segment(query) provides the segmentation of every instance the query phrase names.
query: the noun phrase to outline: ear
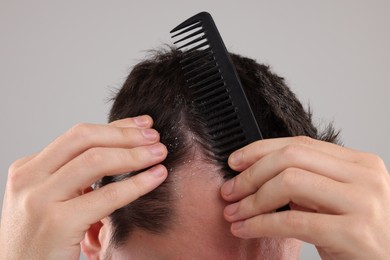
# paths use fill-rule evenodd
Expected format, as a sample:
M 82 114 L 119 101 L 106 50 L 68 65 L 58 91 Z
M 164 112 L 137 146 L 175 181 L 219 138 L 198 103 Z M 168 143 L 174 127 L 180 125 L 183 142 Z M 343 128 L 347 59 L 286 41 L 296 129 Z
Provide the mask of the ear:
M 100 221 L 96 223 L 90 226 L 90 227 L 86 233 L 84 239 L 81 243 L 81 248 L 84 254 L 88 259 L 93 260 L 98 260 L 102 254 L 104 249 L 102 245 L 104 241 L 101 240 L 105 238 L 101 235 L 105 235 L 102 233 L 108 233 L 104 231 L 103 225 L 104 226 L 103 222 Z
M 92 224 L 86 233 L 83 241 L 81 241 L 81 249 L 84 254 L 88 259 L 93 260 L 98 260 L 102 258 L 106 255 L 106 251 L 108 250 L 111 236 L 110 227 L 110 222 L 107 217 L 94 224 Z M 93 187 L 88 187 L 84 190 L 83 194 L 93 191 Z

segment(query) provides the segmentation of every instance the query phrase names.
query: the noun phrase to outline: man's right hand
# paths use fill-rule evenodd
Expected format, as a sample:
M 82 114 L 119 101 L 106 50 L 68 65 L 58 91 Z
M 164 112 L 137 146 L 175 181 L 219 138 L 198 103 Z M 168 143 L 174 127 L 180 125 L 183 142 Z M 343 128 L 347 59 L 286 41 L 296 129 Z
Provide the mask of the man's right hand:
M 167 169 L 159 164 L 167 157 L 167 151 L 165 145 L 161 144 L 158 132 L 152 128 L 153 120 L 147 115 L 113 122 L 108 125 L 79 124 L 58 138 L 39 153 L 14 162 L 10 168 L 4 198 L 0 231 L 0 259 L 79 259 L 80 251 L 80 243 L 89 227 L 107 216 L 117 209 L 122 207 L 154 189 L 164 181 L 167 176 Z M 114 175 L 143 169 L 156 165 L 146 171 L 120 182 L 110 184 L 88 193 L 83 192 L 94 182 L 107 175 Z

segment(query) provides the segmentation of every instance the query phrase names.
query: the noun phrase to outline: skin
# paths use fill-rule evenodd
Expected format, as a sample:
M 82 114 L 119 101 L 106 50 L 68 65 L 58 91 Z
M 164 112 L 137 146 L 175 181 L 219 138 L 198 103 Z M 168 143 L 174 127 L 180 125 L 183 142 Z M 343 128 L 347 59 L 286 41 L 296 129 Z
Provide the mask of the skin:
M 314 244 L 323 259 L 390 259 L 390 205 L 390 176 L 383 162 L 378 156 L 360 152 L 305 137 L 295 137 L 255 142 L 232 154 L 229 158 L 229 165 L 234 169 L 243 173 L 224 184 L 221 190 L 222 197 L 227 201 L 234 202 L 225 208 L 224 213 L 225 219 L 232 223 L 231 230 L 236 237 L 249 238 L 266 236 L 275 237 L 293 237 Z M 293 202 L 293 210 L 275 213 L 272 211 L 290 202 Z
M 224 220 L 222 211 L 229 204 L 221 198 L 219 191 L 224 181 L 222 174 L 218 174 L 219 169 L 215 166 L 202 159 L 198 152 L 196 150 L 191 157 L 183 162 L 170 173 L 170 180 L 173 192 L 172 205 L 175 211 L 173 217 L 174 223 L 168 232 L 161 234 L 154 234 L 138 229 L 130 235 L 125 244 L 115 248 L 108 248 L 112 229 L 109 220 L 104 220 L 99 231 L 89 232 L 89 240 L 83 242 L 83 250 L 90 259 L 202 259 L 216 259 L 233 260 L 248 259 L 252 260 L 259 259 L 298 259 L 300 251 L 301 242 L 295 239 L 267 238 L 242 239 L 235 236 L 230 232 L 230 224 Z
M 149 115 L 137 118 L 125 119 L 106 125 L 81 124 L 74 127 L 62 136 L 57 139 L 38 154 L 23 158 L 13 163 L 9 170 L 9 177 L 6 185 L 0 230 L 0 259 L 79 259 L 80 251 L 80 243 L 84 238 L 86 232 L 97 222 L 104 218 L 115 210 L 129 203 L 158 186 L 167 177 L 167 171 L 165 167 L 157 164 L 166 158 L 167 150 L 159 141 L 159 134 L 150 128 L 153 122 Z M 111 184 L 101 189 L 92 192 L 88 187 L 103 176 L 142 169 L 154 165 L 151 169 L 123 182 Z
M 388 228 L 390 219 L 390 177 L 382 160 L 374 155 L 359 152 L 303 137 L 285 138 L 255 142 L 232 154 L 229 159 L 229 166 L 242 173 L 227 183 L 210 175 L 213 170 L 193 165 L 207 174 L 202 178 L 189 177 L 180 179 L 177 184 L 179 224 L 167 234 L 158 236 L 139 231 L 135 232 L 122 248 L 109 247 L 110 225 L 106 217 L 116 209 L 122 207 L 158 186 L 168 176 L 165 167 L 159 164 L 166 156 L 166 149 L 159 141 L 159 134 L 153 130 L 147 139 L 141 131 L 152 127 L 152 118 L 145 116 L 139 120 L 131 119 L 120 120 L 109 125 L 79 125 L 60 137 L 38 154 L 18 160 L 10 168 L 4 200 L 0 230 L 0 259 L 78 259 L 81 246 L 90 259 L 100 259 L 109 253 L 115 259 L 133 254 L 146 257 L 158 255 L 180 259 L 196 258 L 202 252 L 204 257 L 230 256 L 210 254 L 232 246 L 231 255 L 251 259 L 260 255 L 261 249 L 272 247 L 279 256 L 288 258 L 286 249 L 291 249 L 291 256 L 295 258 L 296 240 L 283 238 L 295 238 L 315 244 L 321 256 L 325 259 L 389 259 L 390 232 Z M 92 192 L 88 187 L 102 176 L 146 168 L 155 165 L 149 170 L 122 182 L 108 185 Z M 293 210 L 275 213 L 274 210 L 290 202 Z M 202 196 L 209 198 L 210 204 L 204 204 Z M 189 236 L 179 235 L 185 230 Z M 193 227 L 194 220 L 199 228 Z M 198 187 L 204 187 L 201 193 Z

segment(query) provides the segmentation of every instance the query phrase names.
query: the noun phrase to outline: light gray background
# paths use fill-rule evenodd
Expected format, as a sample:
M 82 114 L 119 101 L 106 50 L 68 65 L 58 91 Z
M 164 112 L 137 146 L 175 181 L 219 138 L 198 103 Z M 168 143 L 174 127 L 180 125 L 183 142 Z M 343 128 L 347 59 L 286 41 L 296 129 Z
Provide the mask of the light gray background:
M 213 15 L 228 48 L 232 51 L 256 58 L 258 61 L 270 64 L 276 72 L 284 76 L 303 103 L 312 106 L 317 123 L 333 121 L 337 127 L 342 129 L 342 137 L 346 146 L 379 154 L 389 166 L 390 162 L 389 142 L 390 124 L 388 118 L 390 110 L 389 100 L 390 30 L 390 5 L 388 1 L 225 1 L 74 1 L 28 1 L 0 0 L 0 111 L 1 115 L 0 142 L 0 177 L 2 194 L 5 185 L 8 166 L 17 158 L 38 151 L 59 135 L 78 122 L 104 123 L 110 106 L 107 102 L 112 90 L 122 84 L 130 68 L 145 55 L 144 51 L 170 42 L 168 31 L 184 19 L 202 10 L 208 10 Z M 314 248 L 305 244 L 301 259 L 319 259 Z

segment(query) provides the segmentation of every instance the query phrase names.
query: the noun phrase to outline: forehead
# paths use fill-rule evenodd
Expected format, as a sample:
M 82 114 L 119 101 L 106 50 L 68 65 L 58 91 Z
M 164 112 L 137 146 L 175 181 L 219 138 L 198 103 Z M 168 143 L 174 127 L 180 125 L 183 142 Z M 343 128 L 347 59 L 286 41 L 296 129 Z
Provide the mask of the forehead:
M 300 248 L 293 250 L 298 244 L 294 242 L 264 238 L 249 240 L 243 240 L 233 236 L 230 231 L 230 225 L 223 217 L 223 209 L 227 204 L 220 195 L 220 188 L 224 181 L 218 166 L 211 164 L 195 155 L 182 162 L 170 172 L 170 179 L 173 198 L 171 202 L 174 209 L 174 223 L 168 231 L 161 234 L 154 234 L 138 229 L 132 234 L 124 247 L 113 253 L 119 255 L 118 259 L 123 259 L 122 257 L 131 255 L 137 259 L 250 259 L 257 259 L 258 253 L 267 255 L 266 260 L 276 256 L 275 259 L 281 259 L 280 255 L 274 255 L 278 252 L 283 252 L 282 248 L 289 248 L 291 257 Z
M 178 217 L 182 223 L 188 222 L 199 221 L 206 217 L 209 221 L 212 213 L 219 209 L 222 210 L 226 203 L 225 202 L 220 195 L 220 188 L 224 181 L 221 173 L 219 167 L 201 160 L 189 159 L 171 173 L 174 202 Z M 222 216 L 222 211 L 218 211 L 218 215 Z
M 180 237 L 180 242 L 184 244 L 191 244 L 195 237 L 200 239 L 196 242 L 207 246 L 217 241 L 224 241 L 223 237 L 232 237 L 230 230 L 230 224 L 226 222 L 223 217 L 223 209 L 227 204 L 220 195 L 220 188 L 224 181 L 223 176 L 218 166 L 193 157 L 185 162 L 172 173 L 172 180 L 174 203 L 174 207 L 176 222 L 173 227 L 172 234 L 187 234 L 184 236 Z

